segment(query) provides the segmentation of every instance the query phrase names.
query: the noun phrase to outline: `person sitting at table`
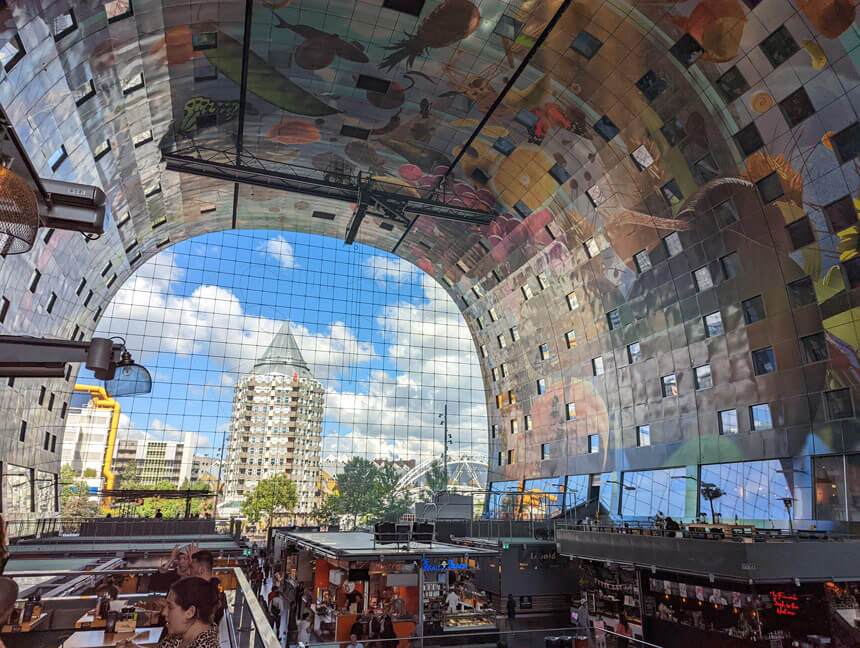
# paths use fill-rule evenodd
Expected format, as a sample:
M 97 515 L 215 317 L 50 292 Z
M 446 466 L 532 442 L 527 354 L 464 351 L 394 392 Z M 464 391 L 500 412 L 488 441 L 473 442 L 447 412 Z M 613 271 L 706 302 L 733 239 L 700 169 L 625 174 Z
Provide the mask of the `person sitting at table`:
M 219 645 L 223 648 L 230 648 L 230 641 L 227 627 L 227 623 L 224 612 L 227 608 L 227 604 L 226 597 L 221 586 L 220 580 L 214 575 L 214 557 L 211 551 L 205 550 L 199 550 L 191 556 L 192 574 L 194 576 L 213 583 L 219 588 L 220 602 L 219 610 L 215 615 L 214 620 L 218 626 Z
M 0 576 L 0 626 L 5 625 L 8 621 L 15 606 L 19 589 L 17 583 L 10 578 Z M 6 648 L 1 638 L 0 638 L 0 648 Z
M 671 531 L 679 531 L 680 527 L 678 523 L 672 518 L 667 516 L 665 519 L 665 529 Z
M 213 621 L 220 608 L 220 592 L 218 586 L 213 582 L 192 576 L 178 581 L 171 585 L 167 598 L 166 627 L 156 648 L 219 648 L 218 630 Z M 141 648 L 137 643 L 127 640 L 117 644 L 117 648 Z
M 160 564 L 157 574 L 152 574 L 149 583 L 149 592 L 166 592 L 172 584 L 180 579 L 190 576 L 192 572 L 191 557 L 198 549 L 197 545 L 192 543 L 180 549 L 180 545 L 175 545 L 168 560 Z

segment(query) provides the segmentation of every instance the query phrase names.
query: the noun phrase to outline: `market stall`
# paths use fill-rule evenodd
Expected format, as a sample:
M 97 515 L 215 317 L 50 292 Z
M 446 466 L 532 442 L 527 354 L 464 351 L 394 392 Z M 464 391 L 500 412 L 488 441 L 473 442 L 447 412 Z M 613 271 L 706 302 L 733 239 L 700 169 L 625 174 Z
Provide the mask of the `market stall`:
M 614 630 L 618 624 L 622 615 L 626 618 L 636 638 L 642 638 L 643 634 L 640 607 L 640 591 L 636 570 L 631 566 L 587 560 L 582 560 L 580 564 L 581 572 L 581 586 L 582 594 L 587 601 L 590 615 L 596 626 Z
M 313 633 L 319 641 L 347 642 L 353 633 L 361 640 L 384 639 L 399 640 L 399 648 L 408 648 L 404 638 L 430 633 L 441 633 L 450 629 L 495 629 L 491 614 L 486 613 L 480 597 L 472 585 L 478 557 L 495 554 L 492 550 L 470 548 L 442 543 L 409 542 L 398 544 L 377 544 L 372 533 L 356 532 L 319 533 L 278 531 L 283 548 L 281 558 L 305 593 L 306 607 L 312 614 Z M 449 612 L 447 600 L 452 591 L 457 595 L 457 601 Z M 387 635 L 380 629 L 387 627 Z

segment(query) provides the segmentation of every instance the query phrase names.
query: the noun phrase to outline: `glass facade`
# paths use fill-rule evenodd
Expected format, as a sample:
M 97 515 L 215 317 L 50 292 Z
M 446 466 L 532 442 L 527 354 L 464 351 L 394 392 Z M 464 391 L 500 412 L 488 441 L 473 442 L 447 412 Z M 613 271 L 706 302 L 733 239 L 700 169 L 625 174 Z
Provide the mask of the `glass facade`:
M 563 510 L 564 500 L 565 478 L 561 476 L 552 478 L 524 480 L 524 488 L 523 503 L 521 513 L 522 517 L 531 519 L 557 516 Z
M 522 483 L 519 481 L 508 481 L 504 482 L 494 482 L 489 484 L 489 491 L 486 500 L 485 508 L 487 517 L 491 518 L 514 519 L 518 517 L 521 508 L 522 488 Z
M 623 473 L 623 489 L 621 513 L 624 518 L 649 518 L 661 513 L 666 516 L 671 516 L 677 520 L 695 517 L 695 499 L 691 504 L 692 510 L 688 510 L 687 491 L 691 488 L 695 489 L 695 482 L 682 477 L 687 474 L 684 468 L 672 468 L 670 469 L 630 472 Z M 630 486 L 635 490 L 627 490 Z
M 34 511 L 33 486 L 34 475 L 32 469 L 11 464 L 4 464 L 4 479 L 5 507 L 4 514 L 7 519 L 15 519 L 16 515 L 26 514 Z

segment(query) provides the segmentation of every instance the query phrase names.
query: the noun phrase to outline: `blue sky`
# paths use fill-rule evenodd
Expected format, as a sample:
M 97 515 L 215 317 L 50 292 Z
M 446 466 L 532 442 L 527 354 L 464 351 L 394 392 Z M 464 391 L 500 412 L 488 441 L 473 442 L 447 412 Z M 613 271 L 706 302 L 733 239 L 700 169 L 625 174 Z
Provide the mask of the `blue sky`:
M 233 386 L 238 376 L 251 367 L 283 320 L 289 320 L 295 337 L 312 372 L 326 387 L 323 456 L 344 458 L 353 455 L 408 459 L 441 454 L 441 434 L 436 415 L 447 401 L 454 447 L 486 454 L 486 410 L 477 355 L 465 323 L 449 296 L 426 274 L 395 256 L 358 244 L 347 246 L 338 240 L 314 235 L 263 231 L 229 231 L 199 237 L 167 248 L 144 266 L 122 287 L 99 324 L 96 336 L 124 335 L 135 359 L 149 368 L 154 378 L 152 395 L 122 399 L 123 417 L 121 436 L 179 440 L 189 431 L 197 437 L 198 454 L 217 455 L 230 417 Z M 82 382 L 94 382 L 82 369 Z

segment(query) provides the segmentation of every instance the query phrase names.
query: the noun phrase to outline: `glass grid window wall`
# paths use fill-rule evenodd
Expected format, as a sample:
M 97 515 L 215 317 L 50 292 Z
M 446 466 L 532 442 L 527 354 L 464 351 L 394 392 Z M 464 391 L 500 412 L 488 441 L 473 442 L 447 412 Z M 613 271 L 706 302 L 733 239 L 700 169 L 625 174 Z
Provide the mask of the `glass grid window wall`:
M 695 488 L 695 483 L 682 477 L 686 474 L 684 467 L 656 470 L 629 472 L 623 473 L 623 488 L 621 504 L 621 511 L 624 518 L 639 518 L 646 519 L 661 514 L 678 519 L 695 517 L 695 510 L 687 511 L 687 496 L 688 482 Z M 695 509 L 695 499 L 691 507 Z
M 413 265 L 397 257 L 364 245 L 347 246 L 338 239 L 294 232 L 237 230 L 199 236 L 167 247 L 136 271 L 105 309 L 94 336 L 123 336 L 134 359 L 153 373 L 152 393 L 126 399 L 122 405 L 129 424 L 120 429 L 116 446 L 139 456 L 138 477 L 152 485 L 165 480 L 177 489 L 197 458 L 216 463 L 224 446 L 224 492 L 218 503 L 240 503 L 260 480 L 289 467 L 299 495 L 298 513 L 312 513 L 321 471 L 332 475 L 351 458 L 416 463 L 443 455 L 437 417 L 447 403 L 450 450 L 486 458 L 490 428 L 477 350 L 460 311 L 443 287 Z M 455 481 L 486 483 L 486 467 L 454 466 Z M 62 453 L 70 457 L 87 455 L 86 448 L 67 447 Z M 69 421 L 79 416 L 86 399 L 70 408 Z M 84 368 L 77 382 L 99 384 Z M 38 507 L 49 506 L 39 483 Z M 104 443 L 82 435 L 78 444 Z M 74 444 L 76 435 L 65 434 L 66 443 Z
M 727 522 L 736 518 L 745 523 L 754 523 L 760 526 L 768 525 L 771 520 L 784 521 L 789 518 L 784 504 L 779 498 L 794 497 L 805 502 L 795 502 L 795 516 L 799 517 L 797 508 L 805 508 L 809 493 L 801 493 L 801 488 L 795 488 L 794 495 L 789 487 L 789 480 L 796 480 L 800 474 L 794 476 L 793 466 L 780 460 L 766 460 L 701 466 L 701 483 L 712 483 L 722 490 L 723 495 L 713 501 L 714 509 Z M 710 513 L 710 504 L 701 495 L 700 510 Z

